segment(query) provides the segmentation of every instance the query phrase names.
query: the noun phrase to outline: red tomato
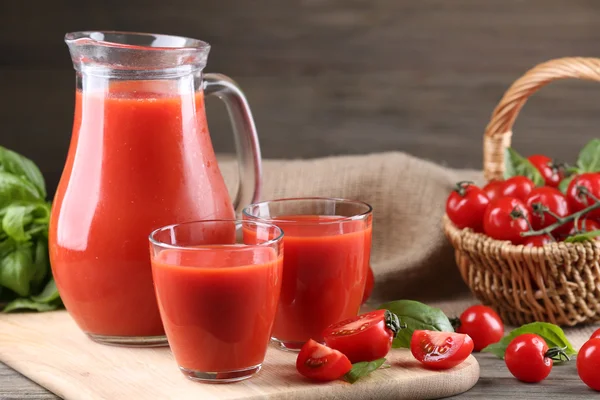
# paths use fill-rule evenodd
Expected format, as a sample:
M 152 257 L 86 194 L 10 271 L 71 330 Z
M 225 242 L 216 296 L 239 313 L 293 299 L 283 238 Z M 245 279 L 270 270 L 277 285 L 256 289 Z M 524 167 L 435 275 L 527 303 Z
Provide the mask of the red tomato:
M 446 203 L 446 212 L 451 221 L 460 229 L 467 228 L 471 228 L 477 232 L 482 232 L 482 218 L 489 201 L 487 197 L 482 190 L 473 184 L 460 182 L 457 186 L 457 189 L 453 191 L 449 196 Z
M 392 342 L 400 328 L 400 323 L 396 315 L 387 310 L 377 310 L 348 319 L 332 325 L 325 330 L 323 334 L 326 345 L 343 353 L 353 363 L 364 361 L 372 361 L 384 357 L 389 351 L 392 345 Z
M 548 347 L 543 338 L 535 334 L 528 333 L 517 336 L 511 341 L 506 349 L 505 356 L 505 362 L 512 375 L 519 380 L 524 382 L 535 383 L 544 380 L 549 374 L 553 365 L 553 359 L 548 356 Z
M 352 369 L 352 365 L 346 356 L 338 351 L 327 347 L 311 339 L 304 344 L 298 355 L 296 363 L 296 367 L 299 373 L 308 378 L 319 381 L 332 381 L 340 378 Z
M 576 361 L 577 369 L 580 379 L 588 386 L 596 391 L 600 391 L 600 338 L 592 338 L 583 345 L 579 351 Z
M 600 198 L 600 173 L 585 173 L 575 177 L 570 183 L 567 190 L 567 199 L 572 212 L 576 212 L 582 210 L 590 205 L 594 204 L 594 200 L 587 195 L 579 192 L 578 187 L 579 186 L 585 187 L 591 194 L 597 198 Z M 597 219 L 600 218 L 600 209 L 596 209 L 588 214 L 589 217 Z
M 526 237 L 522 244 L 526 247 L 541 247 L 545 245 L 545 244 L 554 243 L 554 241 L 550 236 L 546 235 L 536 235 L 538 236 L 534 236 Z
M 531 220 L 533 229 L 538 230 L 546 227 L 557 222 L 555 216 L 564 217 L 570 214 L 569 206 L 566 198 L 558 189 L 550 187 L 541 187 L 533 189 L 527 197 L 525 202 L 531 212 Z M 570 228 L 567 223 L 554 230 L 558 234 L 568 232 Z
M 414 357 L 428 368 L 439 370 L 451 368 L 461 363 L 472 353 L 474 345 L 472 339 L 467 335 L 458 333 L 417 330 L 413 334 L 411 340 L 410 349 Z
M 593 231 L 600 230 L 600 223 L 596 221 L 586 218 L 584 218 L 577 221 L 577 229 L 575 229 L 574 223 L 567 224 L 572 228 L 569 232 L 569 236 L 575 235 L 579 233 L 591 232 Z M 600 235 L 594 239 L 600 240 Z
M 596 338 L 600 339 L 600 328 L 595 331 L 594 331 L 590 337 L 590 339 L 592 339 Z
M 370 265 L 369 264 L 369 268 L 367 276 L 365 288 L 362 301 L 363 305 L 369 298 L 371 296 L 374 285 L 374 276 L 373 271 Z
M 484 232 L 489 236 L 498 240 L 508 240 L 515 244 L 521 244 L 525 239 L 519 233 L 529 231 L 530 215 L 526 206 L 521 200 L 513 197 L 502 197 L 491 202 L 486 210 L 483 219 Z
M 491 308 L 483 305 L 476 305 L 468 308 L 459 316 L 460 324 L 457 330 L 458 333 L 467 334 L 473 340 L 474 346 L 474 351 L 479 351 L 491 344 L 496 343 L 502 339 L 504 332 L 504 326 L 502 321 L 498 314 Z
M 504 184 L 504 181 L 492 180 L 485 185 L 482 190 L 486 195 L 488 197 L 489 201 L 491 201 L 497 198 L 502 197 L 502 192 Z
M 557 187 L 564 176 L 563 172 L 559 168 L 552 159 L 544 155 L 533 155 L 527 158 L 540 173 L 544 179 L 546 185 L 552 187 Z
M 520 200 L 525 201 L 530 192 L 534 189 L 535 185 L 529 178 L 522 176 L 515 176 L 506 180 L 502 188 L 502 197 L 515 197 Z

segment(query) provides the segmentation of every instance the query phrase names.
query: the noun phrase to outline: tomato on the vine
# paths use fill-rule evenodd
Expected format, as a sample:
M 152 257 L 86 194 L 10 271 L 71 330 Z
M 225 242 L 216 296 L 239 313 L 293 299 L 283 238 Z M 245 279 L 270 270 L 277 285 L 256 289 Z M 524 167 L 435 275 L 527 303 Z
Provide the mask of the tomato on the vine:
M 578 220 L 576 225 L 572 222 L 568 224 L 570 228 L 569 235 L 570 236 L 576 235 L 580 233 L 590 232 L 600 230 L 600 223 L 594 220 L 587 218 L 583 218 Z M 594 239 L 596 240 L 600 240 L 600 235 Z
M 531 212 L 531 221 L 533 229 L 537 230 L 542 229 L 557 222 L 557 217 L 563 218 L 570 214 L 569 205 L 567 199 L 558 189 L 551 187 L 539 187 L 532 190 L 530 194 L 526 198 L 525 202 Z M 570 227 L 565 224 L 553 230 L 557 233 L 567 233 Z
M 525 201 L 530 192 L 536 187 L 532 180 L 524 176 L 513 176 L 505 181 L 502 187 L 502 197 L 514 197 L 519 199 Z
M 415 358 L 428 368 L 440 370 L 451 368 L 461 363 L 472 353 L 474 345 L 472 340 L 469 335 L 457 333 L 422 330 L 415 330 L 412 336 L 410 346 L 411 352 Z
M 475 305 L 466 309 L 459 317 L 459 325 L 456 332 L 469 335 L 474 344 L 474 351 L 479 351 L 491 344 L 496 343 L 502 339 L 504 332 L 504 326 L 502 321 L 498 314 L 491 308 L 483 305 Z
M 320 381 L 332 381 L 340 378 L 352 369 L 352 365 L 346 356 L 338 351 L 327 347 L 311 339 L 304 344 L 299 353 L 296 362 L 296 367 L 299 373 L 308 378 Z
M 579 351 L 576 361 L 578 374 L 581 380 L 588 386 L 596 391 L 600 391 L 600 338 L 592 338 L 583 345 Z
M 482 232 L 482 218 L 489 201 L 486 195 L 479 187 L 467 182 L 459 182 L 456 189 L 449 195 L 446 204 L 446 212 L 449 218 L 459 229 L 470 228 L 477 232 Z
M 363 304 L 370 298 L 374 285 L 374 274 L 371 266 L 369 265 L 366 282 L 365 289 L 363 293 L 362 305 Z
M 580 187 L 584 187 L 591 195 L 597 198 L 600 198 L 600 173 L 585 173 L 577 176 L 570 182 L 567 191 L 567 199 L 572 212 L 576 212 L 584 209 L 595 203 L 594 199 L 582 192 L 581 194 Z M 596 209 L 585 215 L 591 218 L 598 219 L 600 218 L 600 209 Z
M 512 197 L 502 197 L 491 202 L 486 210 L 483 219 L 484 232 L 489 236 L 498 240 L 508 240 L 515 244 L 522 243 L 526 239 L 519 234 L 529 231 L 529 225 L 531 221 L 529 212 L 525 204 L 519 199 Z
M 536 236 L 532 236 L 526 237 L 522 244 L 526 247 L 541 247 L 545 245 L 546 244 L 554 243 L 554 240 L 548 235 L 538 235 Z
M 535 383 L 544 380 L 549 374 L 553 365 L 553 359 L 564 354 L 564 350 L 557 348 L 549 349 L 543 338 L 538 335 L 530 333 L 526 333 L 518 336 L 513 339 L 506 348 L 505 357 L 505 362 L 512 375 L 519 380 L 524 382 Z
M 397 316 L 388 310 L 377 310 L 348 319 L 329 326 L 323 333 L 323 335 L 326 345 L 333 349 L 337 350 L 344 354 L 353 363 L 364 361 L 372 361 L 383 357 L 388 353 L 391 348 L 393 340 L 401 328 L 399 320 Z
M 497 198 L 502 197 L 502 192 L 504 184 L 504 181 L 495 180 L 491 180 L 493 181 L 488 182 L 482 189 L 490 201 L 491 201 Z
M 535 168 L 539 171 L 541 175 L 544 179 L 546 185 L 552 187 L 558 187 L 559 183 L 563 179 L 564 175 L 560 168 L 551 158 L 540 154 L 530 156 L 528 159 Z

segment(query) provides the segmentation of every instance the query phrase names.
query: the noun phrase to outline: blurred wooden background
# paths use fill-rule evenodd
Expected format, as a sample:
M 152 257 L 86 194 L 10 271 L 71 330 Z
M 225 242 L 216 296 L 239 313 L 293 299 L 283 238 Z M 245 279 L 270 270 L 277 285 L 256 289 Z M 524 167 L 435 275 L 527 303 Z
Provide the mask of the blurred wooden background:
M 592 0 L 268 0 L 264 1 L 206 0 L 107 0 L 100 2 L 76 0 L 33 1 L 3 0 L 0 5 L 0 144 L 29 155 L 41 166 L 52 192 L 58 180 L 67 151 L 72 122 L 74 75 L 63 37 L 67 31 L 99 29 L 142 31 L 184 35 L 207 40 L 213 47 L 207 70 L 225 73 L 237 80 L 246 92 L 254 112 L 265 157 L 313 157 L 338 154 L 399 150 L 457 167 L 479 167 L 481 163 L 481 135 L 493 108 L 509 85 L 531 66 L 548 59 L 565 56 L 600 56 L 600 2 Z M 518 121 L 514 143 L 523 153 L 545 152 L 568 161 L 589 138 L 597 137 L 600 123 L 600 86 L 591 83 L 561 82 L 546 88 L 532 99 Z M 217 152 L 232 151 L 233 144 L 225 113 L 217 99 L 207 103 L 211 131 Z

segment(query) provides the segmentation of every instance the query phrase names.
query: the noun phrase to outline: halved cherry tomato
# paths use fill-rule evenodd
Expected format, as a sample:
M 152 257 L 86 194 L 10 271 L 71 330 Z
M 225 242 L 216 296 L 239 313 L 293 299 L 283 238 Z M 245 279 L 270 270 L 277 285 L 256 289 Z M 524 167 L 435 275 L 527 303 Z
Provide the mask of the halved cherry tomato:
M 584 173 L 575 177 L 570 183 L 567 190 L 567 199 L 572 212 L 576 212 L 584 209 L 593 204 L 594 204 L 594 200 L 587 195 L 580 192 L 578 187 L 585 187 L 589 192 L 591 194 L 597 198 L 600 198 L 600 173 Z M 585 216 L 596 219 L 600 219 L 600 209 L 596 209 Z
M 527 197 L 534 188 L 535 184 L 528 178 L 524 176 L 513 176 L 505 181 L 502 188 L 502 197 L 515 197 L 523 201 L 525 201 Z
M 469 335 L 449 332 L 442 332 L 423 330 L 416 330 L 413 334 L 410 345 L 411 351 L 414 357 L 428 368 L 440 370 L 451 368 L 461 363 L 472 353 L 474 345 L 472 340 Z
M 532 236 L 526 237 L 522 244 L 526 247 L 541 247 L 547 244 L 553 243 L 554 241 L 552 238 L 547 235 L 538 235 L 536 236 Z
M 581 380 L 588 386 L 596 391 L 600 391 L 600 338 L 592 338 L 583 345 L 579 351 L 576 362 L 578 374 Z
M 489 201 L 491 201 L 497 198 L 502 197 L 502 192 L 504 184 L 504 181 L 492 180 L 485 185 L 482 190 L 486 195 L 487 196 Z
M 324 331 L 323 335 L 325 342 L 328 346 L 341 352 L 353 363 L 364 361 L 372 361 L 384 357 L 389 351 L 392 345 L 392 342 L 401 328 L 400 323 L 396 315 L 387 310 L 377 310 L 331 325 Z
M 570 209 L 566 198 L 558 189 L 551 187 L 540 187 L 532 189 L 525 202 L 531 212 L 531 220 L 533 228 L 536 230 L 542 229 L 557 222 L 555 216 L 564 217 L 570 214 Z M 558 234 L 566 233 L 570 230 L 567 223 L 552 231 Z
M 304 344 L 298 355 L 296 363 L 296 367 L 299 373 L 308 378 L 319 381 L 332 381 L 340 378 L 352 369 L 352 365 L 346 356 L 337 350 L 331 349 L 311 339 Z
M 363 305 L 369 298 L 371 296 L 374 285 L 374 276 L 373 271 L 370 265 L 369 264 L 369 268 L 367 276 L 365 288 L 362 301 Z
M 513 197 L 502 197 L 491 202 L 487 208 L 483 218 L 483 222 L 484 232 L 489 236 L 498 240 L 508 240 L 515 244 L 519 244 L 523 243 L 525 239 L 520 234 L 529 230 L 530 216 L 529 212 L 525 204 L 520 200 Z
M 537 154 L 539 155 L 533 155 L 527 158 L 540 173 L 544 179 L 546 186 L 557 187 L 564 176 L 563 172 L 550 157 L 543 155 Z
M 592 339 L 596 338 L 600 339 L 600 328 L 596 330 L 595 330 L 590 337 L 590 339 Z
M 483 305 L 475 305 L 466 309 L 459 317 L 460 323 L 457 329 L 457 333 L 467 334 L 473 340 L 474 346 L 474 351 L 479 351 L 491 344 L 496 343 L 502 339 L 504 332 L 504 326 L 502 321 L 498 314 L 491 308 Z
M 514 377 L 523 382 L 534 383 L 544 380 L 549 374 L 553 365 L 553 360 L 550 355 L 548 347 L 543 338 L 535 334 L 528 333 L 517 336 L 513 339 L 506 348 L 505 357 L 505 362 L 509 370 Z
M 446 212 L 449 218 L 459 229 L 470 228 L 477 232 L 482 232 L 482 218 L 489 201 L 487 197 L 481 189 L 471 183 L 463 182 L 459 182 L 457 187 L 449 196 L 446 203 Z

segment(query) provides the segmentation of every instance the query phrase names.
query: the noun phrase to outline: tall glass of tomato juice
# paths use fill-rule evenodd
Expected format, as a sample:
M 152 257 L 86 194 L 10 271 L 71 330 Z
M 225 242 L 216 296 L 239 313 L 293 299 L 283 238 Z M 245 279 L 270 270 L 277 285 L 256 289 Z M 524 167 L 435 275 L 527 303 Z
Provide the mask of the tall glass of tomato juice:
M 283 267 L 283 284 L 272 337 L 273 341 L 283 350 L 298 350 L 309 338 L 322 342 L 322 331 L 331 324 L 355 316 L 359 312 L 368 273 L 372 235 L 372 207 L 364 202 L 329 198 L 300 198 L 268 201 L 251 205 L 244 209 L 243 216 L 245 220 L 266 222 L 275 224 L 284 230 L 285 257 Z
M 150 247 L 153 278 L 161 316 L 169 343 L 182 373 L 190 379 L 208 382 L 232 382 L 247 379 L 259 371 L 265 356 L 274 321 L 282 283 L 283 234 L 281 229 L 274 225 L 258 222 L 235 220 L 210 220 L 166 226 L 150 233 Z

